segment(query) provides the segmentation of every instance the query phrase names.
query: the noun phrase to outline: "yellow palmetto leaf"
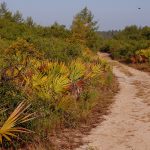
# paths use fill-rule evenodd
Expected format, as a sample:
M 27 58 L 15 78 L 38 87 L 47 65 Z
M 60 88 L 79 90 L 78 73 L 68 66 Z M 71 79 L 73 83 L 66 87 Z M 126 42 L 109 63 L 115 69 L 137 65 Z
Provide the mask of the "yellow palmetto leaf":
M 57 76 L 53 81 L 53 89 L 55 93 L 60 93 L 64 91 L 67 86 L 68 86 L 70 82 L 68 78 L 65 76 Z
M 45 100 L 49 100 L 52 96 L 52 91 L 48 84 L 46 84 L 41 87 L 43 88 L 39 88 L 36 92 L 39 97 Z
M 72 61 L 72 63 L 71 63 L 69 68 L 70 70 L 70 76 L 69 77 L 72 82 L 76 81 L 81 78 L 84 77 L 84 76 L 86 72 L 86 67 L 85 66 L 81 61 L 77 60 L 76 61 Z
M 48 71 L 51 75 L 55 76 L 62 75 L 67 75 L 69 73 L 68 69 L 65 65 L 64 63 L 54 62 L 49 62 L 48 65 L 48 70 L 50 71 Z
M 93 65 L 91 69 L 92 69 L 92 71 L 93 77 L 101 74 L 102 70 L 101 66 L 99 65 Z
M 23 102 L 18 105 L 18 106 L 9 117 L 5 122 L 0 129 L 0 143 L 4 142 L 3 141 L 3 137 L 4 138 L 9 141 L 13 140 L 11 139 L 15 137 L 16 137 L 15 133 L 22 133 L 20 132 L 28 133 L 32 131 L 29 130 L 24 128 L 18 127 L 16 126 L 22 123 L 24 123 L 33 119 L 34 119 L 33 114 L 29 114 L 24 116 L 24 111 L 26 111 L 29 107 L 31 105 L 28 105 L 24 102 Z
M 38 73 L 32 77 L 32 84 L 33 88 L 37 88 L 35 87 L 43 85 L 47 82 L 47 76 L 45 76 L 41 73 L 40 72 Z
M 66 67 L 64 63 L 60 63 L 60 74 L 63 75 L 68 75 L 69 71 L 67 67 Z
M 33 67 L 37 69 L 41 64 L 42 63 L 38 60 L 33 58 L 29 61 L 31 61 L 31 63 L 35 66 Z
M 136 52 L 136 55 L 142 55 L 148 58 L 150 58 L 150 48 L 145 49 L 139 50 Z

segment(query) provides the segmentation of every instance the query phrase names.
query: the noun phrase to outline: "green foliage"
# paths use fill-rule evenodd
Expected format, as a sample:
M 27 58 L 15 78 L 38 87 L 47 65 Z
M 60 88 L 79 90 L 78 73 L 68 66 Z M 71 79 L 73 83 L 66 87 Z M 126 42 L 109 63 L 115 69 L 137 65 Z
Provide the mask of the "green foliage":
M 146 57 L 146 58 L 150 58 L 150 48 L 146 49 L 143 49 L 136 52 L 137 55 L 142 55 Z
M 143 49 L 144 49 L 148 48 L 150 44 L 149 35 L 149 27 L 138 28 L 137 26 L 128 26 L 123 30 L 114 35 L 115 36 L 111 39 L 105 40 L 101 46 L 101 51 L 109 52 L 114 59 L 119 59 L 125 61 L 129 60 L 130 58 L 131 57 L 136 54 L 136 51 Z
M 28 25 L 26 26 L 33 27 L 34 26 L 34 22 L 32 18 L 33 17 L 27 17 L 27 20 L 26 18 L 25 23 Z
M 7 6 L 8 5 L 4 2 L 0 4 L 0 18 L 12 19 L 12 14 L 9 10 L 8 12 Z
M 56 22 L 47 30 L 51 33 L 48 34 L 51 35 L 53 37 L 60 38 L 61 37 L 62 38 L 66 38 L 70 36 L 70 31 L 67 29 L 66 28 L 64 25 L 60 25 L 60 24 Z
M 96 32 L 98 28 L 97 23 L 97 22 L 93 20 L 94 18 L 94 17 L 91 12 L 91 11 L 86 8 L 88 7 L 86 7 L 78 13 L 74 18 L 74 19 L 72 23 L 71 29 L 73 36 L 73 38 L 77 39 L 80 43 L 84 44 L 88 47 L 95 51 L 99 49 L 99 43 L 101 39 L 98 33 Z
M 3 130 L 12 117 L 8 118 L 10 113 L 13 111 L 22 100 L 27 99 L 28 103 L 33 104 L 30 108 L 30 113 L 37 112 L 38 118 L 26 124 L 21 124 L 22 127 L 34 130 L 36 133 L 36 137 L 40 138 L 40 140 L 46 141 L 49 133 L 51 129 L 55 128 L 55 126 L 63 124 L 68 127 L 76 127 L 80 118 L 86 118 L 97 102 L 99 90 L 96 89 L 97 86 L 105 86 L 111 83 L 112 70 L 109 64 L 104 60 L 97 58 L 92 50 L 97 51 L 99 47 L 101 39 L 97 32 L 97 22 L 93 21 L 94 18 L 91 12 L 86 8 L 81 11 L 74 19 L 71 29 L 68 29 L 63 25 L 56 23 L 50 26 L 45 27 L 35 24 L 32 18 L 28 17 L 24 20 L 21 13 L 18 11 L 13 13 L 8 10 L 6 4 L 2 3 L 0 6 L 0 53 L 2 54 L 0 57 L 0 102 L 9 111 L 5 111 L 0 123 Z M 10 136 L 20 135 L 17 131 L 21 131 L 20 129 L 14 130 L 16 126 L 23 118 L 17 113 L 16 118 L 12 122 L 12 130 L 4 136 L 0 129 L 0 140 L 5 138 L 10 140 Z M 30 136 L 23 136 L 24 141 L 19 141 L 18 145 L 22 145 L 30 140 L 32 142 Z M 26 109 L 19 105 L 21 112 L 26 114 Z M 6 139 L 3 144 L 8 148 L 12 146 L 7 144 Z M 19 140 L 14 141 L 14 146 Z M 26 119 L 28 120 L 30 115 L 27 115 Z M 8 119 L 5 124 L 2 123 Z M 13 134 L 16 130 L 17 134 Z
M 44 51 L 45 55 L 45 59 L 46 58 L 53 60 L 63 61 L 66 62 L 73 59 L 77 59 L 76 58 L 81 56 L 82 49 L 81 45 L 76 42 L 72 43 L 67 41 L 63 39 L 53 38 L 48 39 L 46 38 L 40 38 L 38 39 L 32 39 L 32 44 L 33 42 L 35 46 L 36 44 L 36 48 L 40 50 L 38 51 Z
M 13 16 L 13 20 L 17 23 L 22 23 L 23 21 L 22 14 L 18 11 L 16 11 Z
M 5 19 L 0 19 L 0 37 L 3 39 L 11 40 L 15 40 L 19 37 L 23 36 L 24 32 L 28 31 L 27 30 L 26 26 L 23 24 L 16 24 L 15 22 L 11 22 L 10 20 L 3 18 Z

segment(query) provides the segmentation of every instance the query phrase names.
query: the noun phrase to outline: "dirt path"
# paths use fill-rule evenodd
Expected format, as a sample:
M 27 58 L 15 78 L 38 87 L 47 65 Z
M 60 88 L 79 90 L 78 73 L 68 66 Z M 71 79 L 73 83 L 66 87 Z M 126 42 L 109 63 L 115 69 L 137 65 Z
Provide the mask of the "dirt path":
M 113 73 L 117 76 L 120 84 L 120 91 L 115 97 L 115 102 L 111 108 L 111 113 L 107 116 L 105 116 L 105 121 L 91 131 L 89 135 L 84 137 L 83 140 L 85 144 L 76 150 L 150 150 L 150 76 L 145 73 L 126 66 L 116 62 L 112 61 L 114 65 Z

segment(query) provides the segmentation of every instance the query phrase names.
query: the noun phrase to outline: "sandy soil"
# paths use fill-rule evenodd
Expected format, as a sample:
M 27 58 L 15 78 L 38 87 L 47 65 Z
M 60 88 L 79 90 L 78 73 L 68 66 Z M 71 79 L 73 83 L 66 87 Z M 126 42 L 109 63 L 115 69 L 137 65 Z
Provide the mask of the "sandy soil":
M 150 150 L 150 76 L 146 73 L 142 72 L 126 66 L 114 61 L 110 60 L 112 64 L 114 64 L 113 72 L 117 76 L 120 86 L 120 91 L 115 97 L 115 102 L 111 108 L 111 113 L 107 116 L 105 116 L 105 121 L 99 125 L 95 128 L 93 128 L 89 135 L 85 136 L 83 140 L 85 144 L 75 150 Z

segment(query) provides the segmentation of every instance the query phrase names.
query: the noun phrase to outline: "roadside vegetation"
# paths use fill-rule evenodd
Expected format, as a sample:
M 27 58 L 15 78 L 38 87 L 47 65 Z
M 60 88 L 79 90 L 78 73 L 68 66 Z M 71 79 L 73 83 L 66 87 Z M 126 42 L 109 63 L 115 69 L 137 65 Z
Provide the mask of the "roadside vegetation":
M 134 25 L 127 27 L 121 31 L 116 32 L 112 32 L 112 36 L 108 38 L 104 38 L 100 49 L 101 51 L 110 53 L 112 58 L 120 61 L 126 63 L 130 64 L 132 66 L 141 70 L 148 71 L 150 71 L 150 48 L 150 27 L 147 26 L 143 27 L 138 27 Z
M 0 8 L 0 105 L 0 144 L 3 149 L 13 148 L 15 149 L 27 147 L 29 145 L 41 143 L 43 148 L 52 140 L 48 136 L 59 128 L 77 128 L 82 120 L 87 120 L 87 117 L 96 105 L 100 102 L 100 98 L 104 91 L 111 94 L 113 86 L 111 86 L 115 81 L 112 71 L 112 66 L 105 60 L 95 55 L 100 48 L 102 39 L 97 32 L 98 28 L 93 16 L 91 12 L 86 7 L 74 17 L 71 28 L 69 30 L 63 25 L 56 23 L 50 26 L 45 27 L 35 24 L 31 17 L 24 19 L 22 18 L 22 14 L 18 11 L 15 13 L 10 12 L 5 3 L 1 3 Z M 99 109 L 103 109 L 106 99 L 101 99 L 101 104 Z

